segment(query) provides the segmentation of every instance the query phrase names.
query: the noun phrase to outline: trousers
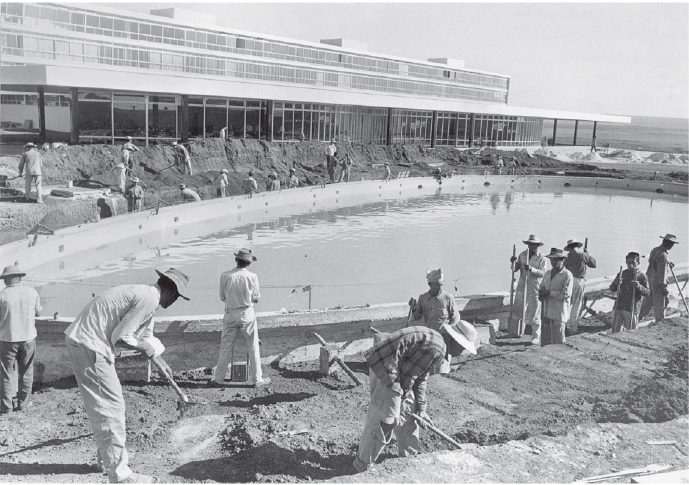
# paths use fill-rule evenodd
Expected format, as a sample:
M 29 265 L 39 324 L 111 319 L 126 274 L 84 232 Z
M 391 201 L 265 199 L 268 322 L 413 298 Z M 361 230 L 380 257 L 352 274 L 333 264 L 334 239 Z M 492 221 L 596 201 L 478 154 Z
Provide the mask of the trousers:
M 532 329 L 532 343 L 536 345 L 540 344 L 541 340 L 541 302 L 539 301 L 537 293 L 531 294 L 532 293 L 527 291 L 525 319 L 524 326 L 528 324 Z M 522 314 L 523 302 L 523 292 L 517 290 L 514 297 L 514 314 L 515 318 L 520 319 Z
M 622 331 L 623 329 L 630 330 L 637 330 L 637 316 L 635 313 L 634 315 L 629 311 L 622 310 L 618 309 L 615 314 L 612 326 L 612 332 L 615 333 Z
M 241 335 L 244 339 L 248 350 L 249 360 L 254 382 L 260 382 L 262 379 L 262 373 L 260 357 L 259 340 L 256 317 L 253 306 L 248 308 L 241 310 L 226 310 L 223 321 L 223 325 L 219 355 L 216 367 L 215 380 L 218 384 L 223 384 L 228 367 L 232 359 L 232 352 L 236 339 Z
M 572 333 L 576 333 L 578 329 L 579 317 L 578 319 L 583 303 L 583 299 L 585 291 L 586 282 L 584 278 L 578 278 L 574 277 L 573 282 L 571 302 L 571 308 L 569 322 L 569 328 Z
M 37 202 L 43 202 L 42 191 L 42 175 L 34 175 L 24 174 L 25 182 L 25 200 L 30 200 L 30 196 L 32 188 L 35 185 L 37 196 Z
M 102 356 L 66 336 L 66 345 L 85 409 L 89 419 L 97 448 L 110 482 L 117 482 L 126 479 L 132 472 L 128 465 L 128 454 L 125 446 L 126 442 L 125 403 L 120 383 L 113 363 L 109 362 Z
M 650 285 L 650 296 L 644 297 L 642 303 L 638 318 L 642 320 L 653 308 L 655 321 L 658 324 L 664 320 L 665 310 L 669 302 L 668 297 L 662 294 L 662 287 L 659 285 L 651 283 Z
M 12 401 L 13 395 L 12 377 L 15 372 L 15 363 L 17 374 L 17 411 L 25 408 L 29 401 L 31 395 L 33 380 L 33 362 L 36 346 L 35 339 L 23 342 L 6 342 L 0 341 L 0 413 L 11 412 L 13 409 Z
M 566 322 L 561 320 L 556 320 L 543 317 L 543 328 L 541 340 L 541 346 L 545 346 L 551 344 L 565 344 L 565 334 Z
M 352 466 L 361 473 L 373 465 L 386 445 L 390 443 L 393 431 L 397 440 L 398 453 L 401 458 L 417 453 L 419 449 L 419 427 L 417 422 L 410 416 L 402 422 L 401 415 L 412 409 L 416 402 L 413 392 L 409 392 L 405 399 L 399 394 L 381 383 L 373 371 L 369 369 L 370 401 L 356 458 Z

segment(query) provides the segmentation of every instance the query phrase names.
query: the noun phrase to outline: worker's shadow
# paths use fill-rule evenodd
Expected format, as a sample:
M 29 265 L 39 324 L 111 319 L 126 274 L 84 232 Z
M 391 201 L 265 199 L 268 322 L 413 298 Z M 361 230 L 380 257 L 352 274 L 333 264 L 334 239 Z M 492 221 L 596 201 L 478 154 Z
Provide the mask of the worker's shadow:
M 227 457 L 189 462 L 172 471 L 170 475 L 198 481 L 210 480 L 221 483 L 234 483 L 264 481 L 264 477 L 271 481 L 270 476 L 276 476 L 289 482 L 297 481 L 326 480 L 336 477 L 350 475 L 356 473 L 351 465 L 354 458 L 354 452 L 328 454 L 323 457 L 317 450 L 300 448 L 293 450 L 284 448 L 273 442 L 267 442 Z

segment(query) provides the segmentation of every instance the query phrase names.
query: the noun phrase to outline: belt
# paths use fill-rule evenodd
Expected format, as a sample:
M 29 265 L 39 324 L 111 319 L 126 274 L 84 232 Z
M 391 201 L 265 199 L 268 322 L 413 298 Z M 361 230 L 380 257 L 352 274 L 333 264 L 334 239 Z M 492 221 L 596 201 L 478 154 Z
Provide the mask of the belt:
M 242 311 L 248 310 L 249 309 L 254 307 L 250 306 L 247 306 L 249 307 L 230 308 L 226 307 L 225 309 L 225 313 L 228 313 Z

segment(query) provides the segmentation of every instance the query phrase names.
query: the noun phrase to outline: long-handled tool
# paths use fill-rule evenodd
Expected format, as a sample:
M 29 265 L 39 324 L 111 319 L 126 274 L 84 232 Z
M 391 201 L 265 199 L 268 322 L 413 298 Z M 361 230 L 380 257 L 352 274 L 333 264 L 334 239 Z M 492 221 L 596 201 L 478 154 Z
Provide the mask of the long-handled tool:
M 157 368 L 160 373 L 165 376 L 169 383 L 172 387 L 183 403 L 191 405 L 196 404 L 210 404 L 210 402 L 203 400 L 190 399 L 179 387 L 170 374 L 164 369 L 156 356 L 152 356 L 151 360 Z
M 614 304 L 612 320 L 612 325 L 611 325 L 614 332 L 615 327 L 617 314 L 618 310 L 619 294 L 619 288 L 618 290 L 618 294 Z M 621 290 L 622 274 L 623 268 L 621 265 L 619 271 L 618 276 L 620 283 L 620 288 Z
M 510 322 L 513 318 L 514 295 L 515 289 L 515 280 L 514 273 L 516 257 L 516 245 L 513 245 L 513 252 L 511 262 L 511 274 L 510 297 L 510 308 L 509 320 Z
M 630 328 L 635 328 L 634 326 L 636 311 L 636 286 L 635 284 L 637 280 L 636 272 L 632 276 L 632 290 L 631 311 L 630 324 Z M 620 279 L 620 287 L 622 282 Z
M 433 432 L 442 438 L 446 441 L 453 445 L 458 449 L 461 449 L 462 447 L 459 443 L 450 437 L 441 430 L 419 416 L 415 413 L 409 412 L 409 413 L 416 421 L 425 426 Z
M 405 327 L 408 327 L 411 321 L 411 319 L 413 311 L 413 307 L 411 306 L 410 305 L 407 318 Z
M 518 329 L 518 335 L 520 336 L 524 334 L 525 330 L 525 322 L 526 314 L 527 298 L 528 280 L 529 274 L 527 270 L 523 268 L 524 280 L 524 285 L 522 307 L 522 314 Z M 526 256 L 528 264 L 528 251 Z
M 689 315 L 689 306 L 688 306 L 685 298 L 684 297 L 682 290 L 679 285 L 679 283 L 677 279 L 673 270 L 673 266 L 669 266 L 671 273 L 679 291 L 680 296 L 687 312 Z
M 322 345 L 319 359 L 320 369 L 320 373 L 324 375 L 329 375 L 331 371 L 332 362 L 336 362 L 358 386 L 362 384 L 361 380 L 358 378 L 344 362 L 339 355 L 341 349 L 335 344 L 328 344 L 320 335 L 315 332 L 312 332 Z

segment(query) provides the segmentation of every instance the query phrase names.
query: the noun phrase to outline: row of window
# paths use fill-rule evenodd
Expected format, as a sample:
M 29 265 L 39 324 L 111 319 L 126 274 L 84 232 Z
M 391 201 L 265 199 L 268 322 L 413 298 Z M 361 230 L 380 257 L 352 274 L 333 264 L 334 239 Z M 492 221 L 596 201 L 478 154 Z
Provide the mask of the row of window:
M 397 79 L 368 75 L 352 75 L 291 66 L 194 55 L 187 55 L 172 51 L 138 49 L 116 44 L 97 44 L 57 37 L 23 35 L 9 32 L 2 34 L 2 52 L 6 55 L 43 58 L 79 62 L 107 64 L 145 69 L 166 70 L 218 76 L 222 76 L 302 84 L 321 85 L 349 89 L 365 90 L 498 103 L 507 103 L 507 93 L 419 81 Z
M 16 94 L 2 94 L 0 97 L 0 104 L 11 105 L 38 105 L 38 95 Z M 70 107 L 71 97 L 67 95 L 56 95 L 46 94 L 44 97 L 44 106 Z
M 187 29 L 161 23 L 134 21 L 127 17 L 108 16 L 85 10 L 36 4 L 2 3 L 0 9 L 3 21 L 46 29 L 81 32 L 112 37 L 217 51 L 319 64 L 407 76 L 442 80 L 506 90 L 508 86 L 508 78 L 451 69 L 434 68 L 429 66 L 362 55 L 346 54 L 334 51 L 256 38 L 197 29 Z

